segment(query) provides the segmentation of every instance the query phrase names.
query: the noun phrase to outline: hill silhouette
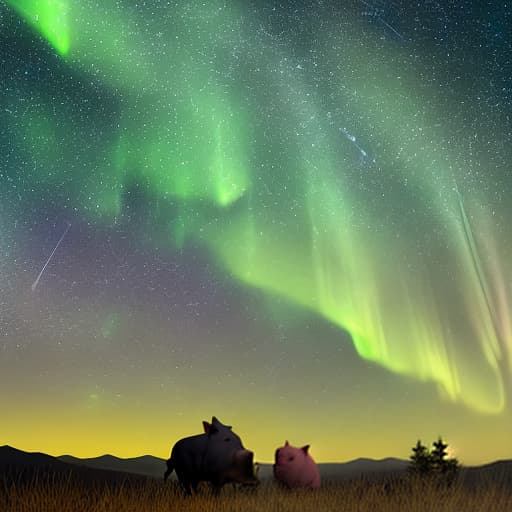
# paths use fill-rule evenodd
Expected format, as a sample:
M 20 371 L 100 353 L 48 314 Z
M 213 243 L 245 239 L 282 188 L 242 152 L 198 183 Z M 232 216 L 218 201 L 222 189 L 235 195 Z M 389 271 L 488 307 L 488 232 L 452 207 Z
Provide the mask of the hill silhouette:
M 463 481 L 467 486 L 472 487 L 479 485 L 496 485 L 507 489 L 512 492 L 512 460 L 501 460 L 480 466 L 466 467 L 461 468 L 461 477 Z
M 93 471 L 97 474 L 102 471 L 108 471 L 104 476 L 110 479 L 122 476 L 138 476 L 162 479 L 165 468 L 165 460 L 160 458 L 148 455 L 131 458 L 121 458 L 108 454 L 92 458 L 79 458 L 69 455 L 54 457 L 40 452 L 26 452 L 7 446 L 0 447 L 0 470 L 10 467 L 11 471 L 16 468 L 45 468 L 54 471 L 80 473 L 87 475 L 87 471 Z M 318 464 L 322 478 L 330 480 L 343 480 L 355 478 L 362 476 L 372 478 L 405 472 L 408 462 L 404 460 L 393 458 L 378 460 L 366 458 L 360 458 L 346 463 L 322 463 Z M 268 480 L 273 478 L 272 463 L 261 463 L 259 474 L 260 480 Z
M 148 455 L 131 458 L 120 458 L 109 454 L 97 457 L 83 459 L 67 455 L 55 457 L 39 452 L 26 452 L 7 445 L 0 447 L 0 472 L 8 478 L 29 479 L 45 473 L 64 474 L 68 477 L 93 482 L 99 481 L 116 484 L 122 482 L 143 482 L 150 478 L 162 479 L 166 460 Z M 396 458 L 387 458 L 378 460 L 367 458 L 361 458 L 341 463 L 318 463 L 322 480 L 335 482 L 363 478 L 367 480 L 379 480 L 405 476 L 409 461 Z M 465 485 L 472 487 L 483 484 L 498 485 L 512 490 L 512 460 L 501 460 L 480 466 L 461 467 L 460 476 Z M 260 463 L 259 477 L 262 482 L 273 479 L 272 463 Z
M 8 445 L 0 446 L 0 470 L 6 470 L 7 468 L 32 466 L 37 468 L 46 467 L 51 467 L 57 469 L 66 469 L 66 464 L 56 458 L 40 452 L 25 452 L 12 447 Z
M 136 474 L 158 478 L 162 478 L 166 467 L 164 459 L 148 455 L 131 458 L 121 458 L 108 454 L 92 458 L 79 458 L 68 455 L 59 456 L 58 460 L 68 463 L 78 465 L 82 465 L 91 468 L 108 470 Z
M 335 480 L 356 478 L 361 476 L 370 477 L 386 476 L 390 474 L 400 474 L 406 470 L 408 462 L 397 458 L 387 458 L 379 460 L 367 458 L 360 458 L 344 463 L 322 463 L 318 464 L 322 479 Z M 132 458 L 120 458 L 109 454 L 98 457 L 81 459 L 67 455 L 59 456 L 59 460 L 75 464 L 80 464 L 92 468 L 111 470 L 161 478 L 165 469 L 165 460 L 160 458 L 148 455 Z M 272 463 L 260 463 L 259 478 L 265 480 L 273 478 Z
M 132 483 L 143 482 L 149 477 L 127 472 L 88 467 L 84 465 L 68 463 L 57 458 L 40 452 L 26 452 L 12 447 L 8 445 L 0 446 L 0 473 L 5 482 L 14 481 L 18 483 L 29 482 L 46 475 L 62 476 L 69 480 L 79 480 L 84 482 L 95 483 L 100 482 L 108 484 Z

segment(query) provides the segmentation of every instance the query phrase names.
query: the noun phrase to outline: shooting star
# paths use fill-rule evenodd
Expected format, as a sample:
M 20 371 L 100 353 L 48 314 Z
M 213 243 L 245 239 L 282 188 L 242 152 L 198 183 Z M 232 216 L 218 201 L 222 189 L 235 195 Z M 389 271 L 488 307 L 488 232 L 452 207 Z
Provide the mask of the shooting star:
M 60 238 L 41 270 L 39 274 L 34 282 L 31 287 L 32 291 L 33 292 L 34 292 L 37 286 L 42 275 L 57 249 L 69 230 L 72 224 L 68 223 L 68 225 L 66 229 Z
M 384 13 L 384 9 L 377 6 L 372 5 L 364 0 L 359 0 L 370 9 L 362 14 L 364 15 L 373 18 L 379 21 L 389 29 L 397 36 L 401 39 L 404 39 L 403 35 L 394 28 L 391 24 L 384 20 L 382 16 Z
M 378 17 L 378 21 L 379 21 L 385 25 L 388 28 L 396 35 L 401 39 L 404 39 L 403 35 L 396 30 L 393 26 L 380 17 Z
M 348 132 L 348 130 L 344 127 L 339 129 L 342 131 L 345 136 L 358 150 L 361 156 L 360 163 L 363 163 L 368 157 L 369 156 L 367 152 L 359 145 L 355 136 Z M 376 159 L 372 159 L 372 163 L 376 163 Z

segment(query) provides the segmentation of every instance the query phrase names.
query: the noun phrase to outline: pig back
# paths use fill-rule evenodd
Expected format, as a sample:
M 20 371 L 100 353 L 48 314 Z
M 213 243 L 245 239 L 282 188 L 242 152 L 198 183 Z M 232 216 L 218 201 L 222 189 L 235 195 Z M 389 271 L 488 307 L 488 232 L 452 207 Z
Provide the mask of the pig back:
M 175 443 L 171 452 L 171 460 L 179 479 L 186 477 L 200 480 L 207 477 L 204 467 L 209 440 L 207 434 L 199 434 L 181 439 Z

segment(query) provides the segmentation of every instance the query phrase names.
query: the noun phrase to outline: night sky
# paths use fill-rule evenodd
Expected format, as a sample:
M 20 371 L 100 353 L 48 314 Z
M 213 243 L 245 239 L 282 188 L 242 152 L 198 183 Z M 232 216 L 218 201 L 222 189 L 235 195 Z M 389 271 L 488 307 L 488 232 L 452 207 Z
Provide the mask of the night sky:
M 53 454 L 134 456 L 148 453 L 165 458 L 176 439 L 202 431 L 201 422 L 215 415 L 239 434 L 258 461 L 272 461 L 274 450 L 288 440 L 295 445 L 309 444 L 317 462 L 342 461 L 358 457 L 408 457 L 418 438 L 429 444 L 441 434 L 462 463 L 473 464 L 512 457 L 512 3 L 504 1 L 364 0 L 268 1 L 5 0 L 0 9 L 0 444 Z

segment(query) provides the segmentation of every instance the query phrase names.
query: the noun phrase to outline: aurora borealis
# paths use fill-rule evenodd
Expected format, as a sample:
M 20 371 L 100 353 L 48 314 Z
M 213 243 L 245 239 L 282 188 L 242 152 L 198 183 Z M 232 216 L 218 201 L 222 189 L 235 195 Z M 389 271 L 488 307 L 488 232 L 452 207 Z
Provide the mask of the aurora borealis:
M 234 426 L 258 460 L 269 461 L 286 438 L 294 445 L 309 444 L 316 461 L 337 461 L 360 457 L 407 456 L 418 437 L 427 442 L 442 434 L 464 464 L 512 457 L 512 165 L 511 6 L 501 2 L 374 0 L 277 2 L 179 1 L 8 0 L 1 5 L 0 214 L 0 379 L 3 416 L 0 443 L 53 454 L 133 456 L 148 453 L 165 457 L 175 439 L 200 430 L 202 420 L 214 415 Z M 36 287 L 32 285 L 58 243 Z

